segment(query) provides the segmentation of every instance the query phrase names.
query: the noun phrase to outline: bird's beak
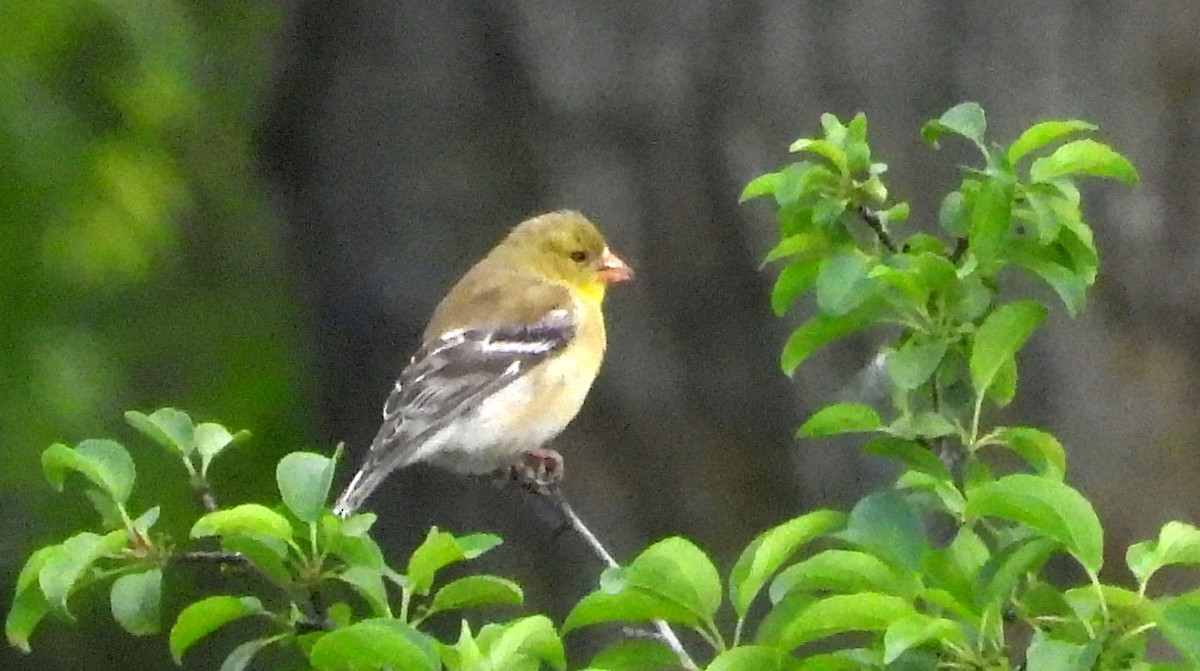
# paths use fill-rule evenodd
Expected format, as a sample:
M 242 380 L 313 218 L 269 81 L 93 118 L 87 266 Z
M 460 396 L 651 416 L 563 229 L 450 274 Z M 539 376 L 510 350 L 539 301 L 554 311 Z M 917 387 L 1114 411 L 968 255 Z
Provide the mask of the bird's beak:
M 602 254 L 597 274 L 602 281 L 608 284 L 630 280 L 634 278 L 634 270 L 606 247 Z

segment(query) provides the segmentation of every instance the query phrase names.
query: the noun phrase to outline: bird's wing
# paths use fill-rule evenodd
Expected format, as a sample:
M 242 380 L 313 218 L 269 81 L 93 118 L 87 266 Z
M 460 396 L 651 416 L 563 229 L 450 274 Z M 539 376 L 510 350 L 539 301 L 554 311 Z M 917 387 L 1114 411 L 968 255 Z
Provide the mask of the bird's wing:
M 465 276 L 438 307 L 426 333 L 424 344 L 405 367 L 383 407 L 383 422 L 358 473 L 336 503 L 334 512 L 342 517 L 355 512 L 391 471 L 427 457 L 420 450 L 430 447 L 430 439 L 478 406 L 483 400 L 518 379 L 568 345 L 579 329 L 578 316 L 568 290 L 555 284 L 535 281 L 519 274 L 500 274 L 502 281 L 479 271 L 488 267 L 483 262 Z M 447 325 L 456 321 L 462 326 L 453 329 Z M 514 292 L 522 294 L 519 301 L 513 299 Z
M 383 409 L 384 422 L 371 446 L 372 452 L 397 450 L 396 466 L 407 463 L 409 456 L 418 450 L 423 439 L 476 407 L 479 402 L 512 382 L 567 345 L 574 336 L 576 328 L 575 313 L 567 308 L 555 308 L 534 322 L 452 330 L 426 343 L 415 355 L 401 374 Z

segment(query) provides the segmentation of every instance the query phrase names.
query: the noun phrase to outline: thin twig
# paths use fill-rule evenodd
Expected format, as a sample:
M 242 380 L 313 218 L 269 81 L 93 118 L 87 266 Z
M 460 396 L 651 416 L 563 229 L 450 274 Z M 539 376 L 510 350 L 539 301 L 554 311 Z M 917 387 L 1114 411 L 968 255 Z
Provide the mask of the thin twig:
M 215 496 L 205 478 L 200 473 L 196 472 L 191 475 L 190 480 L 191 486 L 196 493 L 202 505 L 207 512 L 212 512 L 218 509 L 218 505 Z
M 858 211 L 864 220 L 874 232 L 880 241 L 889 252 L 894 253 L 898 253 L 899 249 L 885 228 L 883 223 L 876 212 L 870 208 L 865 206 L 859 206 Z
M 596 556 L 606 565 L 611 568 L 618 568 L 619 565 L 595 534 L 591 531 L 566 500 L 557 484 L 538 487 L 536 491 L 557 508 L 567 521 L 571 528 L 582 537 Z M 653 624 L 657 632 L 656 638 L 665 644 L 675 653 L 684 669 L 691 671 L 698 671 L 699 667 L 691 657 L 670 625 L 665 620 L 655 620 Z
M 968 249 L 969 241 L 967 237 L 957 237 L 955 241 L 955 246 L 948 258 L 952 263 L 957 264 L 961 259 Z
M 174 555 L 171 559 L 184 563 L 225 565 L 233 566 L 257 575 L 284 593 L 289 600 L 297 605 L 304 614 L 305 620 L 297 624 L 297 629 L 310 631 L 325 630 L 332 630 L 334 627 L 318 600 L 317 594 L 309 594 L 300 598 L 296 591 L 290 586 L 281 582 L 261 568 L 241 553 L 221 551 L 190 551 Z

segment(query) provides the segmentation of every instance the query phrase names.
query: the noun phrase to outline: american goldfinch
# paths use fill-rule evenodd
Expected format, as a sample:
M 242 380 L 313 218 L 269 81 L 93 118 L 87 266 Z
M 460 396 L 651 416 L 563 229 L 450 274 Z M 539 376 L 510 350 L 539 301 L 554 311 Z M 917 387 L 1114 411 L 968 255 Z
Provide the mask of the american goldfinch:
M 607 285 L 633 278 L 632 269 L 609 250 L 600 232 L 586 217 L 574 211 L 555 211 L 523 221 L 459 280 L 437 307 L 423 335 L 422 345 L 402 372 L 383 408 L 384 420 L 359 471 L 335 504 L 334 513 L 343 517 L 354 513 L 392 471 L 422 461 L 457 473 L 483 475 L 507 468 L 529 468 L 541 484 L 561 476 L 561 456 L 543 447 L 576 416 L 598 372 L 607 343 L 602 307 Z

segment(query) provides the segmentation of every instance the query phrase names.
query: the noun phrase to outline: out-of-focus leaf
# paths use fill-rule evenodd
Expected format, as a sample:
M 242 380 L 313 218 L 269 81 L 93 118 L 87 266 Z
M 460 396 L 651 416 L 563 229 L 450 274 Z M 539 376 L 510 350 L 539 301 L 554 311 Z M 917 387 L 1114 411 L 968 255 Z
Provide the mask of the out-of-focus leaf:
M 123 575 L 114 581 L 110 594 L 111 609 L 115 620 L 129 633 L 139 636 L 155 634 L 160 630 L 160 608 L 162 592 L 162 569 L 155 568 L 143 572 Z
M 62 490 L 66 472 L 73 471 L 80 473 L 118 503 L 123 504 L 128 500 L 135 478 L 135 467 L 132 459 L 123 446 L 113 440 L 85 440 L 73 449 L 59 443 L 54 444 L 43 452 L 42 461 L 47 478 L 56 489 Z
M 730 599 L 739 618 L 745 616 L 752 602 L 768 579 L 805 544 L 843 523 L 846 517 L 843 513 L 827 510 L 817 510 L 795 518 L 762 533 L 751 542 L 741 554 L 730 574 L 729 585 Z
M 258 535 L 285 541 L 290 540 L 292 536 L 292 527 L 285 517 L 261 504 L 247 503 L 232 508 L 214 511 L 203 516 L 193 526 L 189 535 L 194 538 L 232 534 Z
M 810 438 L 828 436 L 851 432 L 863 432 L 875 430 L 882 426 L 882 420 L 877 412 L 869 406 L 858 403 L 841 403 L 823 407 L 811 416 L 797 431 L 797 436 Z
M 169 646 L 173 657 L 177 664 L 181 663 L 183 655 L 196 643 L 227 623 L 250 616 L 265 613 L 259 600 L 253 597 L 212 596 L 191 604 L 180 613 L 169 635 Z
M 966 514 L 973 519 L 988 516 L 999 517 L 1023 524 L 1060 543 L 1090 572 L 1097 573 L 1103 562 L 1103 530 L 1092 506 L 1078 491 L 1059 481 L 1028 474 L 1013 474 L 968 490 Z

